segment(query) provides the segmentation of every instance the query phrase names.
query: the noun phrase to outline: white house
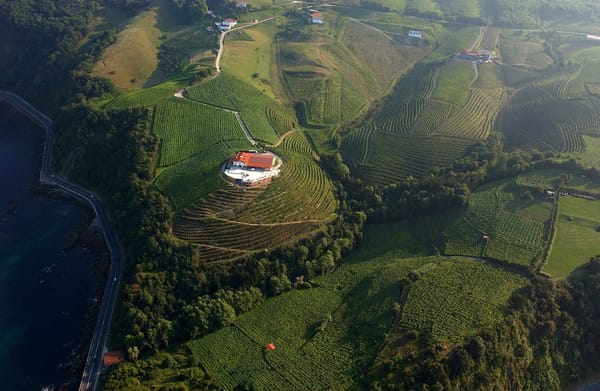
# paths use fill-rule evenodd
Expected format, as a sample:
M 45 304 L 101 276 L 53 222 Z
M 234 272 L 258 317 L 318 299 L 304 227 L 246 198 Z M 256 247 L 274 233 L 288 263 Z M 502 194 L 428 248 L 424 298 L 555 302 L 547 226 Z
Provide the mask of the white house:
M 243 9 L 247 8 L 248 4 L 248 2 L 244 1 L 240 1 L 242 2 L 237 2 L 236 5 L 237 8 L 241 8 Z
M 408 37 L 415 38 L 423 39 L 422 38 L 422 31 L 414 30 L 408 30 Z
M 309 21 L 310 23 L 315 24 L 323 24 L 323 20 L 321 14 L 317 12 L 313 12 L 310 14 Z
M 220 24 L 217 24 L 218 27 L 220 31 L 224 31 L 229 30 L 237 25 L 237 20 L 232 18 L 225 18 L 227 19 L 223 19 Z

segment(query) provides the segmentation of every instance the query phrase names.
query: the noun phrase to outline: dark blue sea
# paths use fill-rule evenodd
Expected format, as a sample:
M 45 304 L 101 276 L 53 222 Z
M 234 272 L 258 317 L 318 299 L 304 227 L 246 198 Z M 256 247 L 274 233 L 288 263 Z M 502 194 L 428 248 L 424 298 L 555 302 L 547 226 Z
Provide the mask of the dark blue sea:
M 70 382 L 74 384 L 80 379 L 70 362 L 76 362 L 82 346 L 86 344 L 85 337 L 98 289 L 98 280 L 91 254 L 80 245 L 80 238 L 92 219 L 89 210 L 69 198 L 32 191 L 38 185 L 41 144 L 44 140 L 44 133 L 26 120 L 0 104 L 0 390 L 39 390 L 41 386 Z

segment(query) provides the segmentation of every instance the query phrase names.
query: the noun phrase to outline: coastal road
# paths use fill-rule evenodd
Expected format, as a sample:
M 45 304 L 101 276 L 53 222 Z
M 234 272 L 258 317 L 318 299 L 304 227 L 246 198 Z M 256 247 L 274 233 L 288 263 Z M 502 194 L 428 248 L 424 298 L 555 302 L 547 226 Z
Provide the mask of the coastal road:
M 50 170 L 53 140 L 52 121 L 20 97 L 10 92 L 0 91 L 0 101 L 8 102 L 21 112 L 37 123 L 45 130 L 46 134 L 40 170 L 40 182 L 58 187 L 67 192 L 83 200 L 88 204 L 95 214 L 111 256 L 111 265 L 108 273 L 108 277 L 99 311 L 79 389 L 81 391 L 94 391 L 103 367 L 103 355 L 111 320 L 113 314 L 121 276 L 121 260 L 122 256 L 121 249 L 117 236 L 111 226 L 109 218 L 97 195 L 52 174 Z

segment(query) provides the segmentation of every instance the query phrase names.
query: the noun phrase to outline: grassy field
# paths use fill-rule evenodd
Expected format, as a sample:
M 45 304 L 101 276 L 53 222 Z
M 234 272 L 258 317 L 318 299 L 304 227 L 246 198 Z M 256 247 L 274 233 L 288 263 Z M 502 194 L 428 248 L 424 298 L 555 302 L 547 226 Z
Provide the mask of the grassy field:
M 475 75 L 472 65 L 464 62 L 452 62 L 442 68 L 438 80 L 437 84 L 432 94 L 432 98 L 441 100 L 458 106 L 462 106 L 466 103 L 469 96 L 469 84 L 474 79 Z
M 546 265 L 543 270 L 555 277 L 565 277 L 578 267 L 588 262 L 591 257 L 600 254 L 600 233 L 598 229 L 600 225 L 600 201 L 595 201 L 569 196 L 560 198 L 558 220 L 556 226 L 556 236 Z
M 190 206 L 176 216 L 173 226 L 173 233 L 180 238 L 199 245 L 201 258 L 208 261 L 230 260 L 251 252 L 259 251 L 296 240 L 319 229 L 334 217 L 334 212 L 337 205 L 330 180 L 313 158 L 311 146 L 300 130 L 286 137 L 275 151 L 282 158 L 284 163 L 280 175 L 266 188 L 241 189 L 234 186 L 226 186 L 216 192 L 205 196 L 203 200 Z
M 130 25 L 118 34 L 117 41 L 105 50 L 100 60 L 94 65 L 92 74 L 110 79 L 116 87 L 124 91 L 128 91 L 141 88 L 148 81 L 158 65 L 157 55 L 161 31 L 156 27 L 157 19 L 157 10 L 153 8 L 143 12 L 131 21 Z
M 407 257 L 412 252 L 421 253 L 424 249 L 412 242 L 412 251 L 402 247 L 411 240 L 406 234 L 406 222 L 392 225 L 372 226 L 367 229 L 365 243 L 356 254 L 348 258 L 333 272 L 315 279 L 315 287 L 305 290 L 295 290 L 268 300 L 258 308 L 239 317 L 232 326 L 189 343 L 189 349 L 204 370 L 225 390 L 232 390 L 241 384 L 258 389 L 286 389 L 309 390 L 329 388 L 338 390 L 355 388 L 356 373 L 361 373 L 365 362 L 371 362 L 378 352 L 387 332 L 396 326 L 431 332 L 438 341 L 457 342 L 500 320 L 510 293 L 526 284 L 525 278 L 486 263 L 463 258 Z M 264 347 L 268 342 L 276 345 L 276 351 L 265 351 Z
M 130 92 L 105 101 L 101 101 L 96 103 L 98 107 L 107 110 L 118 110 L 138 106 L 151 107 L 163 100 L 173 96 L 174 92 L 181 88 L 182 84 L 175 80 L 173 81 L 168 81 L 152 87 L 139 90 L 135 90 Z
M 273 41 L 277 28 L 278 19 L 239 31 L 250 38 L 242 40 L 236 39 L 233 35 L 231 40 L 228 35 L 224 44 L 225 48 L 222 59 L 222 69 L 229 74 L 237 79 L 246 83 L 273 99 L 277 100 L 278 98 L 271 87 L 272 83 L 272 67 L 274 66 L 273 49 Z
M 542 43 L 535 41 L 529 41 L 525 40 L 520 36 L 515 36 L 515 33 L 506 31 L 502 33 L 500 43 L 499 45 L 500 53 L 503 63 L 514 65 L 520 65 L 535 68 L 545 68 L 553 63 L 553 59 L 546 54 Z

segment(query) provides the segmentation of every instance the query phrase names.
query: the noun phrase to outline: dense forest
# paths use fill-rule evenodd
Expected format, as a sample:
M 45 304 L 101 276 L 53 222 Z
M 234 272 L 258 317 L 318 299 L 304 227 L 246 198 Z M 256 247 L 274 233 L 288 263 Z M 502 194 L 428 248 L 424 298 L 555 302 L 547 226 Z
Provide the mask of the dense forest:
M 115 38 L 115 32 L 93 34 L 93 12 L 104 2 L 134 13 L 147 6 L 149 0 L 0 0 L 0 89 L 15 91 L 54 116 L 56 135 L 53 169 L 100 194 L 118 231 L 126 256 L 121 302 L 114 317 L 116 338 L 125 348 L 132 361 L 191 338 L 195 338 L 231 324 L 239 314 L 247 312 L 268 298 L 290 290 L 310 287 L 314 277 L 332 270 L 342 257 L 362 243 L 364 224 L 396 221 L 464 207 L 472 191 L 481 184 L 539 168 L 567 167 L 590 177 L 600 177 L 597 169 L 586 169 L 551 152 L 504 151 L 503 136 L 496 134 L 471 148 L 466 156 L 445 168 L 435 169 L 422 179 L 411 178 L 383 187 L 370 186 L 351 176 L 339 153 L 321 156 L 320 163 L 333 180 L 340 205 L 336 217 L 323 232 L 293 244 L 253 255 L 233 264 L 208 264 L 201 261 L 193 246 L 171 236 L 172 211 L 168 201 L 151 183 L 157 167 L 158 141 L 151 131 L 151 111 L 142 108 L 102 112 L 87 105 L 87 100 L 108 93 L 117 94 L 110 81 L 89 75 L 91 65 Z M 362 380 L 366 388 L 398 390 L 487 389 L 556 389 L 558 385 L 573 382 L 600 368 L 600 305 L 596 299 L 600 293 L 600 259 L 593 259 L 588 266 L 590 274 L 582 279 L 553 282 L 530 273 L 532 284 L 514 295 L 504 321 L 467 342 L 444 353 L 426 334 L 409 335 L 410 343 L 401 351 L 389 351 Z M 499 25 L 526 25 L 557 11 L 577 17 L 600 18 L 598 6 L 594 1 L 563 2 L 555 0 L 491 0 Z M 188 21 L 206 13 L 210 1 L 172 0 L 182 20 Z M 107 389 L 135 389 L 125 378 L 144 375 L 143 365 L 120 368 L 122 383 L 109 383 Z M 535 367 L 523 367 L 532 357 Z M 209 379 L 200 379 L 209 388 Z

